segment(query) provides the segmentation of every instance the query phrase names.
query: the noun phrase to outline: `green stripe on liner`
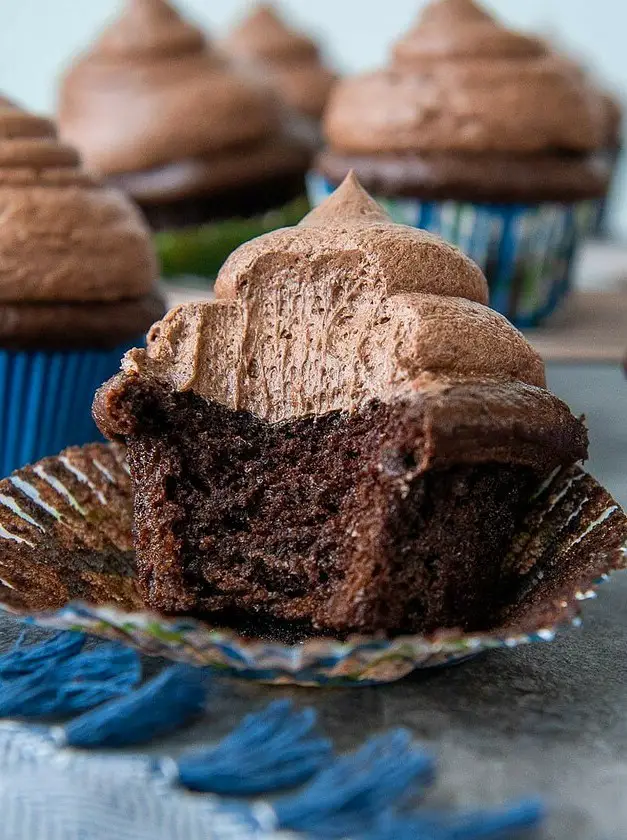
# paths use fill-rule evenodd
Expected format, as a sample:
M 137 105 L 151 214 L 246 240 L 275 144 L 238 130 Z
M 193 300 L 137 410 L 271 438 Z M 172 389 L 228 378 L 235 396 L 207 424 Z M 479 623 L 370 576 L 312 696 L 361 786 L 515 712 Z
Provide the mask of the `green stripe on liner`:
M 159 232 L 155 234 L 156 247 L 161 263 L 162 276 L 170 278 L 193 275 L 209 278 L 215 277 L 224 261 L 233 250 L 248 240 L 278 228 L 297 224 L 310 209 L 306 197 L 300 197 L 280 208 L 271 210 L 259 216 L 243 219 L 232 219 L 211 223 L 193 228 Z

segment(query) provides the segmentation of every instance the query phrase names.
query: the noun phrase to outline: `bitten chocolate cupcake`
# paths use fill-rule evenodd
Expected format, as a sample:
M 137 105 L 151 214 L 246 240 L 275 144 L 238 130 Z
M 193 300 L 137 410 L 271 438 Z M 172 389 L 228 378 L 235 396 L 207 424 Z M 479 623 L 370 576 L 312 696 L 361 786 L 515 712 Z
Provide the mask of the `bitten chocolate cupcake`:
M 106 437 L 125 440 L 134 493 L 135 543 L 145 603 L 164 612 L 214 613 L 231 625 L 277 620 L 320 632 L 427 632 L 451 626 L 475 630 L 494 625 L 499 606 L 526 582 L 529 569 L 507 553 L 533 491 L 555 469 L 586 457 L 587 438 L 584 426 L 546 387 L 543 364 L 535 351 L 505 318 L 487 307 L 488 289 L 480 269 L 454 247 L 427 232 L 393 222 L 350 176 L 336 193 L 295 227 L 276 231 L 239 247 L 224 265 L 216 283 L 216 301 L 178 306 L 150 331 L 147 348 L 127 353 L 120 374 L 99 389 L 93 415 Z
M 235 27 L 224 42 L 225 51 L 251 72 L 261 73 L 273 87 L 282 100 L 297 113 L 316 121 L 320 119 L 336 77 L 323 63 L 318 45 L 310 38 L 288 26 L 281 18 L 273 6 L 266 4 L 259 4 Z
M 61 134 L 80 149 L 87 167 L 123 189 L 137 202 L 153 229 L 160 232 L 157 241 L 165 273 L 215 274 L 225 257 L 240 242 L 274 226 L 295 221 L 304 213 L 304 176 L 311 152 L 285 131 L 278 111 L 267 92 L 230 69 L 201 33 L 164 0 L 127 0 L 120 15 L 66 73 L 60 85 L 58 111 Z
M 521 326 L 536 324 L 553 311 L 568 289 L 571 263 L 577 243 L 589 224 L 590 202 L 604 196 L 609 171 L 600 151 L 604 142 L 600 98 L 584 78 L 572 72 L 572 65 L 548 49 L 543 41 L 507 29 L 471 0 L 436 0 L 425 8 L 415 26 L 395 44 L 390 65 L 382 70 L 343 80 L 334 88 L 324 121 L 328 147 L 320 155 L 310 182 L 310 197 L 317 203 L 330 193 L 352 167 L 364 185 L 381 201 L 396 220 L 431 230 L 456 244 L 477 261 L 487 274 L 491 305 Z
M 77 150 L 58 141 L 53 122 L 0 102 L 0 393 L 0 473 L 4 476 L 14 469 L 73 444 L 82 444 L 98 437 L 90 412 L 95 389 L 117 369 L 121 352 L 141 342 L 146 330 L 165 310 L 156 290 L 157 265 L 148 230 L 139 213 L 122 193 L 100 185 L 81 169 Z

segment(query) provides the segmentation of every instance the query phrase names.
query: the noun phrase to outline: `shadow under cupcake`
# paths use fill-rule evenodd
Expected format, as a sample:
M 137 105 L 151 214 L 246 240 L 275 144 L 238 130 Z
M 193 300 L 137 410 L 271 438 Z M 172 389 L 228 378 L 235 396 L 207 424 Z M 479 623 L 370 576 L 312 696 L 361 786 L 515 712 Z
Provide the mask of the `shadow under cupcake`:
M 194 274 L 212 277 L 226 256 L 241 242 L 274 227 L 295 223 L 306 211 L 304 177 L 312 150 L 290 135 L 276 103 L 263 88 L 233 70 L 207 42 L 200 30 L 186 21 L 164 0 L 126 0 L 122 14 L 103 31 L 91 48 L 72 65 L 60 84 L 58 113 L 61 134 L 78 147 L 88 167 L 124 190 L 134 199 L 157 234 L 156 240 L 164 275 Z
M 391 64 L 382 70 L 343 80 L 334 88 L 325 118 L 327 148 L 319 155 L 309 181 L 310 197 L 315 204 L 327 197 L 351 168 L 397 221 L 431 230 L 459 246 L 483 268 L 488 280 L 491 305 L 519 326 L 532 326 L 550 315 L 569 291 L 572 261 L 579 241 L 588 231 L 595 204 L 605 195 L 610 171 L 602 151 L 605 142 L 603 106 L 596 90 L 541 40 L 508 30 L 471 0 L 436 0 L 424 9 L 415 27 L 395 44 Z
M 140 215 L 122 193 L 102 186 L 81 169 L 78 153 L 71 147 L 58 142 L 53 122 L 25 112 L 5 101 L 0 107 L 0 261 L 2 268 L 0 279 L 0 475 L 5 476 L 13 470 L 72 444 L 83 444 L 99 437 L 89 411 L 96 388 L 116 370 L 121 353 L 142 340 L 149 326 L 164 313 L 164 305 L 156 290 L 156 261 L 148 231 Z

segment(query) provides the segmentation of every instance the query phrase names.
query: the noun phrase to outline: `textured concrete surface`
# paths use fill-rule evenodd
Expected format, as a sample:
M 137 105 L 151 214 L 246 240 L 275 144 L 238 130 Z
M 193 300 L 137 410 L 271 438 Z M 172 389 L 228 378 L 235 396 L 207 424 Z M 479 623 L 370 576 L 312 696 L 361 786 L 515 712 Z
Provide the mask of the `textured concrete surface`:
M 299 703 L 317 706 L 324 727 L 340 747 L 348 748 L 376 730 L 398 725 L 408 726 L 437 756 L 440 768 L 439 782 L 429 799 L 433 803 L 486 804 L 537 792 L 547 799 L 551 814 L 539 837 L 546 840 L 624 840 L 627 831 L 627 574 L 620 574 L 601 589 L 598 599 L 585 605 L 585 627 L 564 631 L 555 642 L 488 654 L 460 666 L 410 677 L 390 686 L 354 689 L 271 688 L 234 680 L 217 682 L 206 720 L 158 747 L 160 751 L 192 742 L 205 742 L 231 727 L 242 715 L 276 697 L 293 696 Z M 552 366 L 549 371 L 550 386 L 577 411 L 587 415 L 592 440 L 590 470 L 627 506 L 627 382 L 617 368 L 601 366 Z M 0 627 L 2 644 L 7 645 L 18 629 L 15 622 L 5 620 Z

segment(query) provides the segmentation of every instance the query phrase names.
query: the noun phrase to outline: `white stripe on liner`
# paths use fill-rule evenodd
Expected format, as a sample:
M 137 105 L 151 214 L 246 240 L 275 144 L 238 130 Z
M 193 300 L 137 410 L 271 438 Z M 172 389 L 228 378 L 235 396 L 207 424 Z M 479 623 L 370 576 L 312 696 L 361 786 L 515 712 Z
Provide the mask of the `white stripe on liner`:
M 41 465 L 37 465 L 32 469 L 38 476 L 52 487 L 59 495 L 63 496 L 74 509 L 78 511 L 81 515 L 85 516 L 85 512 L 78 502 L 65 485 L 55 477 L 48 474 Z
M 571 543 L 570 547 L 578 544 L 599 525 L 609 518 L 618 509 L 618 505 L 614 505 L 609 507 L 594 521 Z
M 44 530 L 43 526 L 31 517 L 30 515 L 20 508 L 15 499 L 0 493 L 0 503 L 10 510 L 23 520 L 36 527 L 43 532 Z

